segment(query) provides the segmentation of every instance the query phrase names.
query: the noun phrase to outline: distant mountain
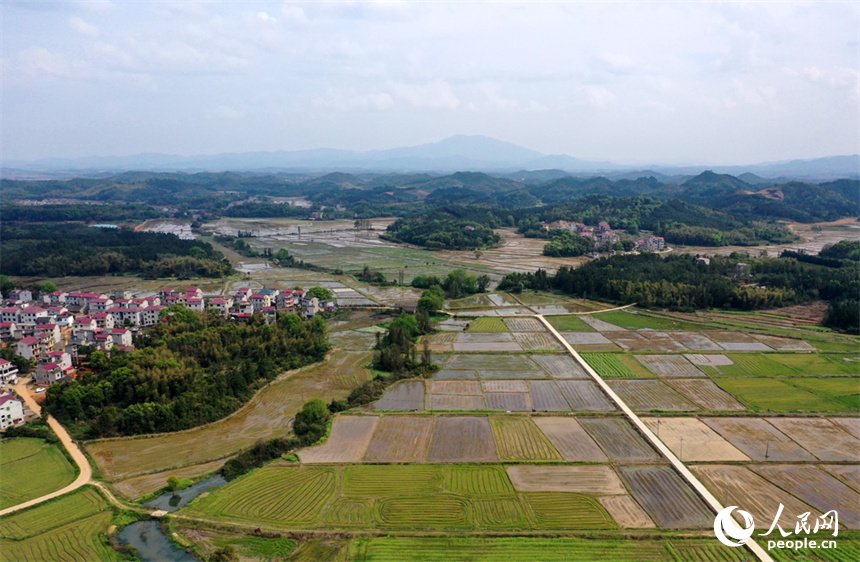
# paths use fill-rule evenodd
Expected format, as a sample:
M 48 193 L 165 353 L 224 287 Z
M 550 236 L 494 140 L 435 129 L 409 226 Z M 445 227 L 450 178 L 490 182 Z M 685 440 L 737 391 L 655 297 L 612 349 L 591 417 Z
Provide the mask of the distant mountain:
M 460 171 L 489 172 L 522 182 L 547 181 L 569 175 L 584 177 L 602 176 L 615 180 L 637 180 L 642 177 L 652 177 L 664 184 L 679 184 L 707 169 L 719 174 L 748 175 L 750 186 L 768 186 L 795 180 L 818 182 L 860 178 L 860 156 L 854 155 L 737 166 L 710 167 L 698 166 L 676 167 L 654 165 L 644 169 L 602 161 L 586 161 L 562 154 L 548 155 L 507 142 L 480 135 L 456 135 L 440 141 L 415 146 L 363 152 L 322 148 L 297 151 L 256 152 L 185 156 L 151 153 L 123 156 L 88 157 L 72 159 L 52 158 L 34 161 L 3 161 L 0 173 L 5 178 L 38 179 L 80 177 L 104 177 L 126 171 L 171 172 L 219 172 L 224 171 L 281 174 L 288 172 L 305 176 L 322 176 L 330 172 L 344 172 L 366 177 L 369 173 L 384 174 L 398 173 L 411 175 L 424 173 L 445 174 Z

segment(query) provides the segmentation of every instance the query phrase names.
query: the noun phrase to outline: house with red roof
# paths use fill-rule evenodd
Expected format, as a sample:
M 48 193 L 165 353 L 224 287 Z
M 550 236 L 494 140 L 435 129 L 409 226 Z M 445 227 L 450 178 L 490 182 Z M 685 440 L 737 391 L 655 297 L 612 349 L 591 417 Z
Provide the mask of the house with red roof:
M 23 403 L 19 398 L 10 393 L 0 395 L 0 431 L 12 425 L 18 425 L 24 422 Z

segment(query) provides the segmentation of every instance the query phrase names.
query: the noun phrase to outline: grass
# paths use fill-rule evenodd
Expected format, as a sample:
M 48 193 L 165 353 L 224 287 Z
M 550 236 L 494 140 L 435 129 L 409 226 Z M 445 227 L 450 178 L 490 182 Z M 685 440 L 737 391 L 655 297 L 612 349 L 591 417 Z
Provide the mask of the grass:
M 237 553 L 248 557 L 268 559 L 284 558 L 288 556 L 296 549 L 297 541 L 289 538 L 269 538 L 253 536 L 246 536 L 239 538 L 220 538 L 213 541 L 216 546 L 221 547 L 231 545 L 236 548 Z
M 41 496 L 59 489 L 73 481 L 76 475 L 76 470 L 56 444 L 50 444 L 41 439 L 29 438 L 15 438 L 0 442 L 0 506 L 1 510 Z
M 594 328 L 585 323 L 578 315 L 553 315 L 546 317 L 550 324 L 558 331 L 595 331 Z
M 479 317 L 470 323 L 468 330 L 470 332 L 507 332 L 508 328 L 504 322 L 503 318 L 497 317 Z
M 603 378 L 652 378 L 655 376 L 633 357 L 628 355 L 609 353 L 582 353 L 582 358 Z
M 108 545 L 102 537 L 111 523 L 113 513 L 104 499 L 91 487 L 86 487 L 60 498 L 4 517 L 0 526 L 0 560 L 120 560 L 121 556 Z
M 708 325 L 668 317 L 656 316 L 639 311 L 633 313 L 621 310 L 610 312 L 597 314 L 593 317 L 630 330 L 648 329 L 664 331 L 696 331 L 709 329 Z
M 505 461 L 564 460 L 549 440 L 530 418 L 521 416 L 493 416 L 490 420 L 498 450 L 499 458 Z
M 768 378 L 722 378 L 716 380 L 717 384 L 751 409 L 760 412 L 831 412 L 835 413 L 850 411 L 851 407 L 846 404 L 834 401 L 798 388 L 780 380 Z
M 853 410 L 860 410 L 860 378 L 852 377 L 820 378 L 808 377 L 801 378 L 792 378 L 786 379 L 786 382 L 814 393 L 839 402 L 848 406 Z

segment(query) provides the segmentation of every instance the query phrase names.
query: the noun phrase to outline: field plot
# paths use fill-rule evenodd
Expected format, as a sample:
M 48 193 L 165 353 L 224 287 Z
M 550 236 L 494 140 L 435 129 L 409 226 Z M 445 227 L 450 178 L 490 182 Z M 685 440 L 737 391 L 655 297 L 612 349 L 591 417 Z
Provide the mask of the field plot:
M 724 349 L 703 334 L 694 332 L 675 332 L 671 334 L 675 340 L 689 349 L 696 351 L 721 351 Z
M 518 332 L 513 334 L 515 339 L 523 349 L 527 351 L 544 350 L 560 350 L 564 348 L 559 341 L 553 336 L 547 332 Z
M 506 332 L 470 332 L 458 334 L 456 340 L 453 345 L 454 351 L 463 352 L 491 352 L 522 351 L 522 347 L 515 340 L 512 333 Z
M 364 455 L 364 462 L 422 462 L 426 459 L 434 420 L 428 417 L 392 416 L 384 416 L 380 420 Z
M 435 494 L 440 491 L 443 480 L 439 467 L 427 466 L 393 465 L 353 465 L 343 468 L 342 487 L 343 496 L 351 497 L 374 498 L 382 496 L 419 496 Z
M 482 386 L 480 382 L 476 381 L 446 380 L 432 380 L 427 382 L 427 390 L 429 394 L 444 394 L 467 395 L 482 395 Z
M 504 318 L 505 324 L 511 332 L 548 332 L 546 328 L 538 319 L 526 317 L 523 318 L 513 317 Z
M 630 495 L 619 495 L 617 496 L 604 496 L 599 498 L 600 503 L 610 514 L 621 527 L 628 528 L 652 528 L 657 527 L 648 515 Z
M 729 376 L 766 376 L 770 377 L 777 376 L 788 376 L 795 375 L 796 372 L 775 360 L 777 354 L 770 354 L 766 355 L 758 354 L 732 354 L 727 357 L 729 361 L 708 366 L 712 369 L 709 374 Z
M 536 465 L 514 465 L 505 467 L 515 490 L 529 492 L 572 492 L 602 495 L 620 495 L 627 493 L 618 477 L 609 466 L 601 465 L 559 466 Z
M 527 381 L 515 380 L 508 381 L 500 380 L 493 380 L 491 381 L 482 381 L 481 386 L 484 392 L 504 392 L 521 393 L 528 392 Z
M 860 440 L 860 418 L 829 418 L 831 422 L 835 424 L 840 428 L 849 433 L 856 438 Z
M 432 334 L 423 336 L 421 344 L 423 346 L 423 341 L 426 340 L 431 351 L 444 352 L 448 352 L 453 351 L 453 344 L 456 340 L 459 334 L 455 332 L 439 332 L 441 333 Z
M 360 330 L 346 330 L 337 332 L 332 332 L 327 336 L 334 346 L 344 349 L 355 350 L 366 350 L 372 348 L 375 344 L 375 335 L 371 332 Z
M 713 381 L 706 379 L 668 379 L 664 382 L 694 401 L 704 410 L 719 411 L 746 410 L 746 407 L 716 385 Z
M 856 461 L 860 456 L 860 441 L 828 420 L 819 418 L 768 418 L 768 422 L 797 442 L 808 451 L 823 461 Z
M 634 410 L 646 411 L 655 410 L 686 411 L 698 410 L 697 406 L 692 402 L 660 380 L 611 380 L 607 382 L 617 394 Z
M 820 468 L 831 474 L 852 488 L 856 491 L 860 492 L 860 465 L 854 464 L 848 465 L 819 465 Z
M 688 418 L 672 417 L 664 418 L 643 418 L 643 422 L 683 461 L 749 461 L 749 457 L 740 451 L 697 418 Z
M 324 444 L 303 450 L 298 453 L 302 462 L 307 464 L 328 463 L 350 463 L 360 461 L 369 443 L 380 418 L 376 416 L 353 416 L 341 415 L 334 418 L 330 436 Z
M 575 419 L 567 417 L 536 417 L 532 419 L 550 440 L 566 461 L 579 462 L 606 462 L 608 458 L 590 436 Z
M 656 466 L 645 467 L 623 466 L 618 469 L 622 477 L 626 482 L 634 497 L 660 527 L 673 529 L 688 528 L 708 528 L 713 526 L 714 516 L 706 506 L 674 471 L 668 467 Z
M 562 337 L 572 346 L 579 351 L 607 351 L 620 350 L 619 346 L 602 334 L 597 332 L 559 332 Z
M 489 462 L 498 460 L 493 432 L 486 417 L 443 417 L 436 418 L 427 462 L 446 462 L 450 463 L 465 462 Z
M 579 364 L 569 354 L 561 355 L 542 355 L 531 356 L 534 361 L 548 373 L 551 377 L 559 379 L 589 379 L 590 377 Z
M 372 407 L 376 410 L 422 410 L 424 407 L 424 397 L 425 389 L 423 381 L 402 381 L 395 384 L 388 389 L 380 400 L 376 401 Z
M 791 354 L 774 354 L 770 357 L 798 375 L 816 376 L 837 375 L 857 375 L 860 365 L 856 355 Z
M 292 418 L 303 406 L 302 395 L 318 397 L 326 401 L 345 398 L 353 388 L 371 378 L 371 372 L 364 367 L 371 359 L 371 352 L 335 351 L 327 362 L 319 363 L 286 375 L 262 389 L 244 406 L 229 417 L 205 426 L 182 432 L 149 437 L 92 442 L 86 444 L 85 449 L 92 455 L 105 478 L 110 479 L 134 476 L 147 472 L 171 469 L 178 466 L 202 463 L 232 454 L 243 448 L 249 447 L 259 440 L 288 435 L 290 431 L 286 421 Z
M 108 504 L 94 487 L 88 486 L 77 491 L 63 496 L 59 499 L 49 503 L 45 503 L 4 516 L 0 529 L 0 539 L 21 540 L 48 532 L 52 529 L 73 523 L 79 519 L 86 518 L 109 509 Z M 98 532 L 105 532 L 106 526 Z
M 846 405 L 852 410 L 856 411 L 860 410 L 860 378 L 852 377 L 832 377 L 828 378 L 806 377 L 801 378 L 791 378 L 785 379 L 788 383 L 826 397 Z
M 654 345 L 642 334 L 635 332 L 625 332 L 607 332 L 606 335 L 611 341 L 623 350 L 644 351 L 655 351 Z
M 616 408 L 593 381 L 589 380 L 558 380 L 557 383 L 563 396 L 568 402 L 572 410 L 577 411 L 614 411 Z
M 2 487 L 0 487 L 0 509 L 5 509 L 60 489 L 75 479 L 75 469 L 58 447 L 41 439 L 29 438 L 15 438 L 0 441 L 0 474 L 2 478 Z
M 593 327 L 583 321 L 581 317 L 577 315 L 556 315 L 547 317 L 547 319 L 554 328 L 560 332 L 593 332 L 595 331 Z
M 580 317 L 587 325 L 600 332 L 607 332 L 626 331 L 626 329 L 600 319 L 592 315 L 584 315 Z
M 582 357 L 601 377 L 606 378 L 618 377 L 622 378 L 645 377 L 653 376 L 638 362 L 633 357 L 626 355 L 607 353 L 583 353 Z
M 451 492 L 470 496 L 501 496 L 513 495 L 515 491 L 504 468 L 497 466 L 485 466 L 455 465 L 449 469 L 445 487 Z
M 796 442 L 761 418 L 720 417 L 722 418 L 702 418 L 702 421 L 720 434 L 736 447 L 752 459 L 759 461 L 814 461 L 815 457 L 805 450 Z
M 529 417 L 517 416 L 499 416 L 490 418 L 490 422 L 495 439 L 500 459 L 504 461 L 516 461 L 563 460 L 550 441 L 532 421 Z
M 716 367 L 723 366 L 732 365 L 733 361 L 725 355 L 721 354 L 689 354 L 685 356 L 693 365 L 700 366 Z
M 476 370 L 461 370 L 443 369 L 432 374 L 430 378 L 432 380 L 468 380 L 470 379 L 475 380 L 478 378 Z
M 107 530 L 112 518 L 112 512 L 106 511 L 85 518 L 81 517 L 74 522 L 31 537 L 20 541 L 9 541 L 0 539 L 0 561 L 52 560 L 75 561 L 82 560 L 98 560 L 103 561 L 122 560 L 121 556 L 109 546 L 101 542 L 100 536 Z
M 471 500 L 476 525 L 481 527 L 498 528 L 530 528 L 529 518 L 524 506 L 517 497 L 496 497 L 480 500 Z
M 569 493 L 532 492 L 521 494 L 534 514 L 538 528 L 561 529 L 613 529 L 617 527 L 612 518 L 595 498 L 579 494 Z
M 316 520 L 322 509 L 335 495 L 337 487 L 336 469 L 320 467 L 286 467 L 266 466 L 249 476 L 226 485 L 213 494 L 197 500 L 187 509 L 213 516 L 233 518 L 244 520 L 301 525 L 310 525 Z
M 684 378 L 688 378 L 705 377 L 705 374 L 700 370 L 685 357 L 677 355 L 638 355 L 635 357 L 651 371 L 661 377 Z
M 577 421 L 590 435 L 612 460 L 622 462 L 630 462 L 653 461 L 659 459 L 658 454 L 632 426 L 625 418 L 581 418 Z
M 468 320 L 464 320 L 453 318 L 448 318 L 436 324 L 436 328 L 442 331 L 447 332 L 460 332 L 466 329 L 470 323 Z
M 518 355 L 492 355 L 470 354 L 453 354 L 445 366 L 448 369 L 459 370 L 496 371 L 513 371 L 522 373 L 533 372 L 543 373 L 538 366 L 526 356 Z
M 370 526 L 374 524 L 373 511 L 373 505 L 371 500 L 367 500 L 348 498 L 338 498 L 331 503 L 326 509 L 322 515 L 322 519 L 325 523 L 337 526 Z
M 755 411 L 788 412 L 844 412 L 850 410 L 849 406 L 838 402 L 832 401 L 809 392 L 804 391 L 777 379 L 745 378 L 721 378 L 716 381 L 718 385 Z
M 528 381 L 532 405 L 535 410 L 542 411 L 566 411 L 571 408 L 563 396 L 555 381 Z
M 487 410 L 487 404 L 483 394 L 475 395 L 439 394 L 429 394 L 427 398 L 427 409 L 431 410 L 454 411 Z
M 800 339 L 787 338 L 781 337 L 758 334 L 750 334 L 754 339 L 777 351 L 815 351 L 815 348 L 807 342 Z
M 487 392 L 485 395 L 487 405 L 487 409 L 491 410 L 508 411 L 532 411 L 532 406 L 531 399 L 528 393 L 499 392 L 495 393 Z
M 640 311 L 632 311 L 627 309 L 597 314 L 592 317 L 594 317 L 629 330 L 659 330 L 663 331 L 682 330 L 698 330 L 703 329 L 700 324 L 679 319 L 659 316 L 643 313 Z
M 860 495 L 838 480 L 817 467 L 809 465 L 752 465 L 751 469 L 765 478 L 823 513 L 835 509 L 838 513 L 840 527 L 844 525 L 852 529 L 860 529 Z
M 187 478 L 193 478 L 217 472 L 225 464 L 226 458 L 210 462 L 177 469 L 153 473 L 110 483 L 112 489 L 130 499 L 134 499 L 144 495 L 164 488 L 166 480 L 169 476 L 175 476 L 180 479 Z
M 442 495 L 415 497 L 397 497 L 380 500 L 378 509 L 379 522 L 383 527 L 400 528 L 428 528 L 435 529 L 462 528 L 470 526 L 469 515 L 469 505 L 466 500 L 458 497 Z
M 772 523 L 781 502 L 785 506 L 779 522 L 783 529 L 793 529 L 798 515 L 811 510 L 805 504 L 787 493 L 744 466 L 728 465 L 692 465 L 690 469 L 723 505 L 738 505 L 752 514 L 755 521 L 766 521 L 768 526 Z M 821 514 L 815 513 L 809 519 Z
M 686 351 L 687 347 L 673 338 L 673 336 L 669 333 L 656 331 L 644 330 L 636 333 L 644 336 L 648 342 L 645 350 L 652 351 L 660 351 L 675 352 Z

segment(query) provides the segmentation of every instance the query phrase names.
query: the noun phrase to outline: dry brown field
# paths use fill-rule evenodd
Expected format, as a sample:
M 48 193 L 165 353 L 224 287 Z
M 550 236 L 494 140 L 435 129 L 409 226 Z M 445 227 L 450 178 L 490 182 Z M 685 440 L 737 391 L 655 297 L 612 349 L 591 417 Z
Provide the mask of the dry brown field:
M 752 459 L 758 461 L 768 460 L 772 462 L 791 461 L 815 461 L 815 457 L 805 450 L 796 442 L 768 423 L 765 419 L 748 417 L 728 417 L 724 418 L 702 418 L 702 421 L 716 431 Z
M 746 410 L 747 408 L 726 392 L 720 388 L 712 381 L 708 379 L 666 379 L 665 383 L 694 401 L 704 410 L 719 411 Z
M 598 498 L 600 502 L 621 527 L 637 529 L 655 528 L 656 526 L 648 515 L 630 495 L 623 495 L 621 496 L 606 496 Z
M 819 459 L 825 461 L 856 461 L 860 456 L 860 441 L 828 420 L 821 418 L 768 418 L 767 421 L 794 440 Z
M 778 511 L 780 502 L 785 506 L 779 522 L 784 530 L 793 529 L 798 515 L 811 510 L 807 505 L 744 466 L 718 465 L 696 465 L 689 467 L 700 480 L 723 505 L 736 505 L 752 514 L 755 521 L 767 522 L 763 524 L 769 527 Z M 820 513 L 811 514 L 810 520 L 820 514 Z
M 495 439 L 499 457 L 502 461 L 520 461 L 563 460 L 550 441 L 532 421 L 529 417 L 521 416 L 498 416 L 490 418 L 490 422 Z
M 636 355 L 635 357 L 652 372 L 662 377 L 685 378 L 690 378 L 705 377 L 706 375 L 694 365 L 685 357 L 680 355 Z
M 684 462 L 709 461 L 746 461 L 750 460 L 748 456 L 744 454 L 697 418 L 665 417 L 648 417 L 642 419 L 645 424 L 658 435 L 659 439 L 665 444 Z
M 464 463 L 473 462 L 487 462 L 498 461 L 498 457 L 491 427 L 487 417 L 453 417 L 441 416 L 436 419 L 433 429 L 428 456 L 428 462 Z
M 618 417 L 610 418 L 579 418 L 578 422 L 613 461 L 624 462 L 636 462 L 655 461 L 660 458 L 657 453 L 633 427 L 626 419 Z
M 427 456 L 434 422 L 433 417 L 417 417 L 388 415 L 381 418 L 364 455 L 364 462 L 403 463 L 413 463 L 424 462 Z
M 531 395 L 532 404 L 536 411 L 565 411 L 570 410 L 570 406 L 563 396 L 555 381 L 548 380 L 546 381 L 528 381 Z
M 823 513 L 833 510 L 838 512 L 839 524 L 852 529 L 860 529 L 860 494 L 851 489 L 843 483 L 824 471 L 813 465 L 752 465 L 751 469 L 765 478 Z
M 551 441 L 566 461 L 581 462 L 604 462 L 609 461 L 607 457 L 591 437 L 573 417 L 545 417 L 533 417 L 535 423 Z
M 860 418 L 830 418 L 830 421 L 859 440 L 860 438 Z
M 621 466 L 619 470 L 633 496 L 643 507 L 661 528 L 676 529 L 708 528 L 713 526 L 714 515 L 702 501 L 671 468 L 662 466 L 639 467 L 635 466 Z
M 577 411 L 613 411 L 617 409 L 602 392 L 597 385 L 597 384 L 590 380 L 558 380 L 557 383 L 563 396 L 568 402 L 572 410 Z
M 169 471 L 153 473 L 116 482 L 111 484 L 112 488 L 127 498 L 132 499 L 163 489 L 169 476 L 175 476 L 180 479 L 187 478 L 195 478 L 218 471 L 225 464 L 226 458 L 214 461 Z
M 518 491 L 537 492 L 573 492 L 602 495 L 621 495 L 626 494 L 626 490 L 612 468 L 606 465 L 515 465 L 506 467 L 507 472 L 513 485 Z
M 846 465 L 820 465 L 820 468 L 828 472 L 858 492 L 860 492 L 860 465 L 856 464 L 850 464 Z
M 607 381 L 611 388 L 634 410 L 648 411 L 653 409 L 679 411 L 698 410 L 699 408 L 692 402 L 660 380 L 653 379 L 637 380 L 615 380 Z
M 352 463 L 360 461 L 364 454 L 379 421 L 379 416 L 354 416 L 343 415 L 335 417 L 329 438 L 321 445 L 302 450 L 299 454 L 301 461 L 307 464 L 330 463 Z

